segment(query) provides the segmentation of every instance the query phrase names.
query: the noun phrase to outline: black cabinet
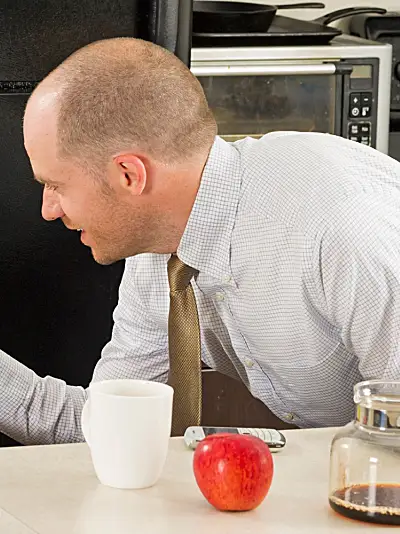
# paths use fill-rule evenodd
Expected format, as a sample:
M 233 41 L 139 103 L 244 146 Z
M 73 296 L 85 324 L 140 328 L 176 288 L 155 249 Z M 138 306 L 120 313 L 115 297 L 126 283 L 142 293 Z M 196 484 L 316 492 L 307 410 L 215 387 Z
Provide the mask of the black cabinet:
M 87 385 L 102 348 L 111 335 L 112 313 L 117 301 L 119 283 L 123 269 L 123 262 L 106 267 L 96 264 L 89 249 L 80 244 L 78 232 L 68 232 L 61 222 L 46 223 L 41 217 L 41 186 L 34 183 L 28 159 L 23 147 L 22 123 L 24 108 L 31 88 L 76 49 L 95 40 L 119 36 L 136 36 L 156 42 L 174 52 L 187 64 L 189 60 L 192 8 L 192 0 L 11 0 L 5 0 L 0 5 L 0 293 L 0 348 L 41 374 L 59 377 L 71 384 Z

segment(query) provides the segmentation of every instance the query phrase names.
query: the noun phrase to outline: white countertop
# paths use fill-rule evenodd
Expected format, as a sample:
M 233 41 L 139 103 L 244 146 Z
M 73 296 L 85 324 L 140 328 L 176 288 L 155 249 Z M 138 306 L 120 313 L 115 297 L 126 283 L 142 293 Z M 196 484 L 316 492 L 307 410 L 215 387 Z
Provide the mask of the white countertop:
M 373 534 L 388 533 L 386 528 L 345 519 L 331 511 L 328 502 L 329 451 L 335 429 L 285 431 L 287 445 L 283 451 L 274 454 L 275 474 L 270 493 L 260 507 L 251 512 L 239 513 L 220 512 L 211 507 L 197 488 L 192 471 L 192 452 L 185 448 L 182 438 L 171 439 L 169 455 L 163 476 L 155 487 L 143 490 L 118 490 L 102 486 L 98 481 L 93 470 L 89 450 L 85 444 L 8 448 L 0 449 L 0 534 L 170 534 L 256 534 L 300 534 L 365 533 L 367 529 L 373 529 Z
M 3 534 L 34 534 L 36 533 L 24 525 L 15 518 L 6 513 L 4 510 L 0 510 L 0 532 Z

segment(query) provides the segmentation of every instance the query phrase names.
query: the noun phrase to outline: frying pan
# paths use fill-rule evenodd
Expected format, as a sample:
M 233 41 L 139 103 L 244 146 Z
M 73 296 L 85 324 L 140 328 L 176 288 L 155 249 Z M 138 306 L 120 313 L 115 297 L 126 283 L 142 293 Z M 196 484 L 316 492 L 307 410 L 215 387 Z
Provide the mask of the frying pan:
M 314 9 L 323 9 L 326 5 L 316 2 L 306 2 L 294 4 L 267 5 L 261 4 L 252 4 L 240 2 L 214 1 L 206 1 L 198 0 L 194 2 L 193 11 L 193 32 L 198 33 L 206 32 L 209 33 L 241 33 L 245 31 L 257 33 L 263 33 L 267 31 L 271 24 L 278 10 L 303 8 Z
M 257 4 L 238 2 L 195 0 L 193 10 L 193 34 L 265 34 L 268 30 L 274 19 L 277 11 L 283 9 L 308 9 L 312 8 L 317 9 L 322 9 L 326 7 L 323 3 L 313 2 L 308 2 L 293 4 L 271 5 Z M 338 10 L 315 19 L 313 22 L 323 25 L 327 25 L 335 20 L 352 15 L 367 13 L 371 13 L 386 14 L 386 9 L 377 7 L 356 7 Z

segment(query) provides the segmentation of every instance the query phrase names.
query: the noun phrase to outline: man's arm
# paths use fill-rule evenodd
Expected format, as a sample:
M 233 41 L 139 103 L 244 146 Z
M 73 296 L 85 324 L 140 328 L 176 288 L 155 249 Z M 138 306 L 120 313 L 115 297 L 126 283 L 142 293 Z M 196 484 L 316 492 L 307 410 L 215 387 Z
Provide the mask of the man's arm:
M 314 268 L 321 298 L 322 306 L 330 323 L 336 327 L 346 349 L 358 357 L 360 372 L 365 379 L 400 379 L 400 206 L 399 193 L 394 188 L 393 195 L 385 194 L 378 190 L 375 196 L 363 194 L 354 199 L 348 201 L 336 211 L 335 219 L 331 220 L 328 228 L 321 237 L 320 246 L 314 257 Z
M 114 326 L 111 340 L 104 348 L 94 373 L 93 381 L 117 378 L 134 378 L 165 381 L 168 373 L 167 324 L 164 320 L 168 313 L 168 288 L 165 284 L 162 257 L 157 259 L 155 272 L 150 273 L 151 261 L 145 266 L 147 270 L 138 272 L 136 259 L 127 260 L 120 288 L 119 301 L 114 313 Z M 69 386 L 62 380 L 51 377 L 41 378 L 32 371 L 0 350 L 0 431 L 23 444 L 42 444 L 76 442 L 83 441 L 80 421 L 81 413 L 86 397 L 85 389 L 78 386 Z M 159 292 L 158 322 L 153 319 L 145 307 L 146 301 L 142 299 L 150 289 L 150 285 L 158 272 L 158 279 L 152 289 Z
M 25 366 L 12 358 L 0 350 L 0 395 L 1 399 L 0 418 L 0 430 L 17 441 L 24 444 L 42 444 L 83 441 L 80 424 L 80 415 L 86 396 L 84 388 L 76 386 L 67 386 L 64 381 L 50 377 L 41 378 Z

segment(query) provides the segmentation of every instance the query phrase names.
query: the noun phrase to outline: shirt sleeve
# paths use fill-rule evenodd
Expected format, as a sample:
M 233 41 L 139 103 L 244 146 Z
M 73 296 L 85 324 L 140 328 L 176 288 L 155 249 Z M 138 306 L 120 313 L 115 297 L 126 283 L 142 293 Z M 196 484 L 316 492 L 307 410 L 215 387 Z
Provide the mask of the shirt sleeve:
M 168 346 L 168 328 L 169 294 L 166 263 L 161 256 L 153 261 L 142 260 L 140 256 L 127 259 L 119 294 L 119 301 L 114 313 L 114 326 L 110 342 L 103 348 L 101 360 L 97 363 L 92 380 L 97 381 L 111 378 L 125 378 L 151 380 L 163 382 L 167 381 L 169 367 Z M 158 308 L 154 310 L 154 302 L 158 302 Z M 154 255 L 149 256 L 153 260 Z
M 69 386 L 62 380 L 51 377 L 42 378 L 4 352 L 0 350 L 0 430 L 4 433 L 22 444 L 44 444 L 77 442 L 84 441 L 81 428 L 80 417 L 87 395 L 85 388 L 77 386 Z M 93 377 L 93 381 L 117 378 L 134 378 L 166 381 L 169 367 L 168 354 L 167 330 L 155 321 L 150 319 L 140 294 L 136 289 L 134 281 L 137 277 L 135 262 L 127 260 L 120 288 L 118 304 L 114 312 L 114 325 L 111 341 L 104 347 L 101 357 L 96 366 Z
M 321 234 L 315 256 L 314 267 L 324 313 L 331 325 L 336 329 L 346 349 L 359 358 L 359 371 L 364 379 L 400 380 L 400 203 L 398 190 L 391 196 L 377 192 L 373 195 L 362 194 L 347 201 L 335 210 L 335 218 L 331 217 L 328 225 Z

